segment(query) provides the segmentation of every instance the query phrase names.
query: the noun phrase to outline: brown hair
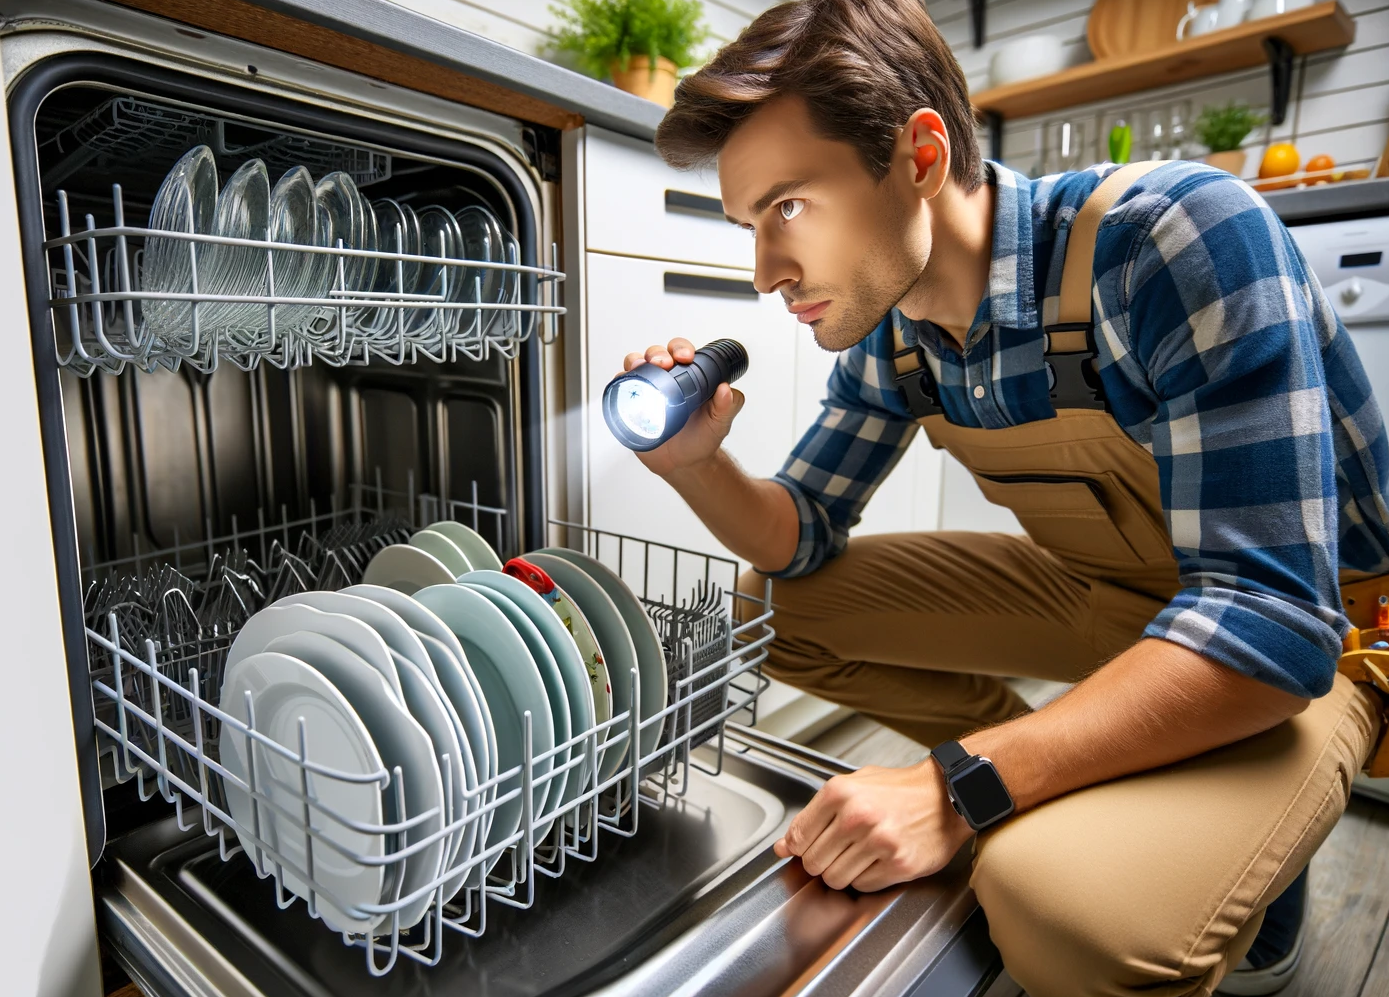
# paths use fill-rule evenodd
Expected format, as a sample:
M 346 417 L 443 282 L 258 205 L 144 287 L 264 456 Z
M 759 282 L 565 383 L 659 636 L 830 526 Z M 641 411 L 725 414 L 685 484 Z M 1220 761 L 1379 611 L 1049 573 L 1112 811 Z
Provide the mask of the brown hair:
M 917 109 L 930 106 L 943 117 L 951 145 L 951 177 L 968 192 L 978 188 L 983 176 L 966 80 L 955 58 L 919 0 L 791 0 L 765 11 L 701 69 L 680 81 L 674 104 L 657 129 L 655 142 L 658 151 L 670 166 L 687 169 L 713 161 L 734 129 L 761 106 L 779 96 L 796 95 L 805 99 L 813 122 L 824 137 L 854 145 L 867 169 L 880 181 L 888 172 L 897 132 Z

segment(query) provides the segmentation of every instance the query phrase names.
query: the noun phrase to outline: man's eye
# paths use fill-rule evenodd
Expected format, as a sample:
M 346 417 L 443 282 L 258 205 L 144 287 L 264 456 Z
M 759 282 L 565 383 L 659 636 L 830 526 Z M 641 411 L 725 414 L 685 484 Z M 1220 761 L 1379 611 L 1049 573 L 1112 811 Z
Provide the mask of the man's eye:
M 801 199 L 790 199 L 780 202 L 779 207 L 781 215 L 784 221 L 788 221 L 800 214 L 804 207 L 805 201 Z

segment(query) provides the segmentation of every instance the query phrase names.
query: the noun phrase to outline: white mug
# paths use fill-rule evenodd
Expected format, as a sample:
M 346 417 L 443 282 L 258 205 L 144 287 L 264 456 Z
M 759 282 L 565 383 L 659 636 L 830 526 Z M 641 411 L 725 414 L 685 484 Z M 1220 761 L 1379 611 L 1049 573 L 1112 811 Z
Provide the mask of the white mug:
M 1249 15 L 1250 20 L 1277 15 L 1298 9 L 1307 6 L 1313 0 L 1254 0 Z
M 1223 0 L 1198 7 L 1192 0 L 1188 0 L 1188 10 L 1177 26 L 1177 40 L 1184 40 L 1188 35 L 1187 28 L 1190 27 L 1190 36 L 1194 37 L 1214 30 L 1232 27 L 1242 22 L 1245 17 L 1248 0 Z

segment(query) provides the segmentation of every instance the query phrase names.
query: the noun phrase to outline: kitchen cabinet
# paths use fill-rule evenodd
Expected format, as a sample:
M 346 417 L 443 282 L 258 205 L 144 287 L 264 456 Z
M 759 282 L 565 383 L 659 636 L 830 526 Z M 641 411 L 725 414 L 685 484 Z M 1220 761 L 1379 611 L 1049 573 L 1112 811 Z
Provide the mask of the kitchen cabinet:
M 751 270 L 754 265 L 754 243 L 750 234 L 725 220 L 715 169 L 683 172 L 667 167 L 648 143 L 589 126 L 586 139 L 585 223 L 588 249 L 629 256 L 664 259 Z

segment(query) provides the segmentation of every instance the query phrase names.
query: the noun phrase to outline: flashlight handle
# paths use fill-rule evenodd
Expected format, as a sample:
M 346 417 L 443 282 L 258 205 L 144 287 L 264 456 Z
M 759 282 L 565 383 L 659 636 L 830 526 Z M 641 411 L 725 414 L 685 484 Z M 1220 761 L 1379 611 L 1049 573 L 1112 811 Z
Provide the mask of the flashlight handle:
M 725 338 L 713 341 L 696 350 L 691 366 L 697 366 L 707 380 L 710 390 L 725 381 L 732 383 L 744 375 L 748 368 L 748 356 L 745 348 L 737 341 Z

